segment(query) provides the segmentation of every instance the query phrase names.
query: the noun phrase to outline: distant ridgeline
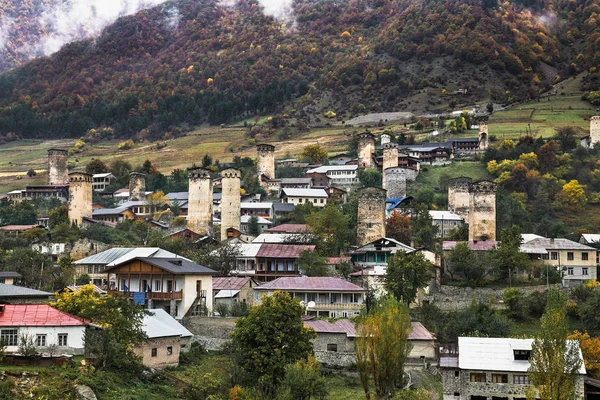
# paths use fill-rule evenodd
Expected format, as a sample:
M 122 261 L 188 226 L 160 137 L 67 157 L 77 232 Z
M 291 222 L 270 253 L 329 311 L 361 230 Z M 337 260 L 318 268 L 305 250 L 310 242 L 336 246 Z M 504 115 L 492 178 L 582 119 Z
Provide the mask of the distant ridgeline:
M 410 94 L 429 87 L 439 98 L 448 84 L 468 89 L 466 102 L 491 97 L 494 102 L 506 102 L 535 96 L 555 81 L 555 71 L 561 78 L 590 69 L 584 90 L 596 90 L 599 82 L 595 66 L 600 64 L 600 47 L 593 45 L 600 32 L 596 19 L 600 13 L 600 1 L 536 0 L 505 2 L 490 0 L 432 0 L 424 3 L 410 0 L 294 1 L 288 19 L 282 22 L 264 14 L 256 0 L 239 0 L 235 6 L 224 6 L 218 0 L 174 1 L 122 18 L 104 30 L 99 38 L 71 43 L 52 56 L 40 58 L 0 76 L 0 134 L 12 133 L 24 137 L 80 137 L 92 128 L 111 127 L 117 137 L 130 137 L 147 128 L 147 137 L 155 138 L 189 125 L 203 123 L 220 124 L 255 115 L 285 111 L 310 123 L 308 111 L 322 93 L 331 92 L 340 98 L 341 111 L 360 112 L 398 110 Z M 7 10 L 15 2 L 0 0 L 0 9 Z M 8 41 L 0 50 L 15 49 L 15 43 Z M 30 0 L 32 10 L 39 13 L 36 0 Z

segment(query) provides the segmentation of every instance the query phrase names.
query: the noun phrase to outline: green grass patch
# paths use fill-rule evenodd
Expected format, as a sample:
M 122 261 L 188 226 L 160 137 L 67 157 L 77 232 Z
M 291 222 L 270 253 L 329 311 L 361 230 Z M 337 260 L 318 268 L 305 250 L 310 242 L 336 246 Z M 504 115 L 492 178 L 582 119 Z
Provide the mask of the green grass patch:
M 329 393 L 328 400 L 364 400 L 365 395 L 358 376 L 349 376 L 331 373 L 326 376 L 326 383 Z
M 445 166 L 435 166 L 433 167 L 427 166 L 427 171 L 423 171 L 417 176 L 416 183 L 421 189 L 438 190 L 439 188 L 440 177 L 444 174 L 448 174 L 449 178 L 464 177 L 470 177 L 474 180 L 478 180 L 491 179 L 485 167 L 481 162 L 465 161 L 454 161 L 451 165 Z

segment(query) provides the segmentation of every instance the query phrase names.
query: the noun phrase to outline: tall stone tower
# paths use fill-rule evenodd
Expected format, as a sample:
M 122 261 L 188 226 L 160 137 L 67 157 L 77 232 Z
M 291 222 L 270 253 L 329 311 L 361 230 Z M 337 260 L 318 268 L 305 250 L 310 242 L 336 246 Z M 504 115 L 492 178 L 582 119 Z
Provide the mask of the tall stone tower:
M 274 156 L 275 146 L 268 144 L 257 144 L 257 170 L 260 182 L 261 175 L 264 175 L 270 179 L 275 179 L 275 158 Z
M 592 116 L 590 119 L 590 147 L 593 147 L 594 144 L 600 142 L 600 116 Z
M 381 145 L 385 145 L 386 143 L 390 143 L 391 141 L 391 137 L 389 134 L 385 133 L 384 133 L 380 135 L 380 139 Z
M 234 228 L 240 231 L 241 205 L 241 197 L 240 193 L 241 183 L 240 184 L 241 174 L 239 170 L 231 168 L 221 172 L 222 182 L 221 219 L 221 240 L 227 240 L 227 228 Z
M 81 227 L 84 216 L 85 217 L 92 218 L 92 196 L 93 176 L 94 175 L 82 172 L 74 172 L 69 174 L 69 192 L 68 217 L 71 223 Z
M 470 189 L 470 184 L 472 183 L 472 179 L 467 177 L 460 177 L 458 178 L 450 179 L 448 182 L 448 210 L 462 217 L 467 221 L 469 213 L 471 200 Z
M 372 157 L 375 149 L 374 142 L 374 135 L 368 132 L 363 133 L 359 134 L 358 159 L 359 166 L 367 168 L 371 168 L 374 167 Z
M 48 149 L 48 185 L 64 185 L 69 184 L 68 163 L 68 151 L 63 149 Z
M 130 172 L 129 189 L 129 201 L 144 201 L 146 197 L 146 175 L 142 173 L 134 172 Z
M 396 167 L 398 166 L 398 148 L 396 144 L 389 142 L 383 145 L 383 155 L 382 172 L 383 170 L 382 179 L 382 186 L 384 189 L 388 189 L 387 187 L 385 170 L 389 168 Z
M 357 243 L 359 247 L 386 236 L 385 235 L 385 210 L 386 190 L 374 187 L 368 187 L 358 190 L 358 208 L 357 231 Z
M 400 167 L 392 167 L 384 169 L 384 178 L 385 178 L 387 194 L 388 198 L 401 198 L 406 196 L 406 184 L 407 180 L 406 173 L 407 169 Z
M 488 146 L 488 136 L 489 138 L 487 120 L 481 120 L 479 126 L 479 151 L 483 151 L 487 150 Z
M 496 183 L 489 181 L 478 181 L 469 185 L 470 199 L 470 211 L 468 219 L 469 227 L 469 240 L 487 240 L 496 241 Z
M 210 235 L 212 234 L 212 223 L 213 215 L 212 211 L 213 197 L 213 189 L 210 171 L 199 167 L 188 170 L 189 185 L 188 196 L 188 227 L 196 233 Z

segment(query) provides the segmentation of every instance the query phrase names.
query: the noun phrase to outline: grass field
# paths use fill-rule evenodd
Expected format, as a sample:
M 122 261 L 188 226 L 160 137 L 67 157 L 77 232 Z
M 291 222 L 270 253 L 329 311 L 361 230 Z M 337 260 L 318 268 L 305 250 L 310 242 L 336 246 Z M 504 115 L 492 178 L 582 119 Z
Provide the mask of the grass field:
M 481 162 L 467 161 L 457 161 L 447 166 L 426 167 L 428 170 L 418 175 L 416 182 L 416 189 L 425 189 L 437 191 L 439 188 L 440 177 L 444 174 L 448 174 L 449 179 L 463 176 L 472 178 L 475 180 L 491 179 L 484 166 Z

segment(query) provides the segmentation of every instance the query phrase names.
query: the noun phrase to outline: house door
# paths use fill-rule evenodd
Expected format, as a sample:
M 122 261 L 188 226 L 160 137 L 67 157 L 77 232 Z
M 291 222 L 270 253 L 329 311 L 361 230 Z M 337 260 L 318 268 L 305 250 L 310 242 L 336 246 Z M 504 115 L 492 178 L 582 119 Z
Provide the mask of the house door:
M 173 290 L 173 284 L 172 280 L 167 280 L 167 292 L 172 292 Z
M 145 279 L 144 279 L 141 281 L 142 285 L 141 291 L 144 292 L 150 291 L 150 288 L 148 286 L 148 281 Z
M 197 297 L 201 297 L 202 289 L 202 281 L 197 279 L 196 284 Z

